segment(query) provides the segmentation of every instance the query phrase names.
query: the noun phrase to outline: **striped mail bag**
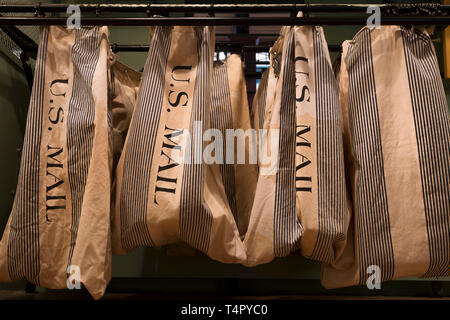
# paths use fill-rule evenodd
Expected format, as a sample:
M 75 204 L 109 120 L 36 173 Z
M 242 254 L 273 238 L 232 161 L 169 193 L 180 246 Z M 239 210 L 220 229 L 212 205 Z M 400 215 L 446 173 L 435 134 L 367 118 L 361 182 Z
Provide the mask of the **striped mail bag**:
M 296 179 L 297 210 L 303 229 L 303 234 L 301 240 L 301 253 L 308 258 L 329 263 L 335 261 L 342 253 L 346 244 L 346 238 L 350 217 L 350 203 L 346 186 L 342 132 L 342 122 L 339 104 L 339 94 L 338 85 L 334 75 L 326 41 L 322 27 L 295 27 L 295 57 L 296 89 L 296 146 L 295 151 Z
M 114 169 L 120 157 L 136 103 L 141 77 L 141 73 L 125 65 L 118 60 L 118 56 L 110 52 L 110 61 L 111 65 L 110 69 L 111 91 L 111 105 L 112 113 L 113 135 L 113 139 Z
M 277 81 L 274 101 L 272 106 L 264 106 L 271 111 L 265 114 L 268 129 L 266 145 L 270 144 L 271 131 L 278 131 L 278 162 L 275 170 L 266 172 L 260 170 L 254 205 L 251 213 L 250 222 L 244 244 L 247 250 L 248 265 L 255 265 L 268 262 L 277 257 L 282 257 L 300 248 L 303 255 L 311 259 L 328 262 L 332 262 L 341 255 L 346 242 L 346 236 L 350 216 L 348 206 L 344 171 L 341 122 L 338 100 L 338 92 L 322 28 L 321 27 L 283 27 L 280 38 L 271 50 L 273 57 L 279 57 L 271 62 Z
M 95 299 L 100 298 L 103 294 L 111 276 L 110 220 L 110 196 L 112 153 L 111 117 L 108 108 L 108 69 L 109 33 L 106 27 L 83 28 L 78 30 L 67 30 L 61 27 L 44 27 L 41 31 L 41 37 L 36 65 L 17 189 L 11 214 L 0 244 L 0 281 L 12 281 L 24 278 L 37 285 L 54 289 L 72 288 L 81 282 Z
M 264 117 L 266 109 L 268 79 L 270 67 L 263 72 L 258 88 L 253 99 L 251 114 L 251 118 L 253 127 L 257 132 L 264 127 Z
M 203 160 L 203 131 L 209 128 L 214 44 L 214 29 L 209 27 L 156 27 L 153 34 L 137 100 L 136 106 L 116 173 L 117 183 L 113 229 L 113 251 L 120 255 L 140 246 L 157 246 L 182 241 L 199 250 L 216 260 L 228 263 L 245 261 L 246 256 L 236 223 L 230 208 L 217 164 L 208 165 Z
M 251 114 L 253 128 L 255 129 L 257 138 L 256 145 L 258 153 L 258 170 L 261 165 L 265 166 L 269 162 L 260 156 L 262 154 L 266 154 L 264 152 L 262 143 L 265 139 L 264 130 L 268 128 L 271 120 L 272 108 L 275 96 L 278 77 L 275 74 L 275 68 L 278 73 L 280 64 L 279 60 L 281 56 L 277 51 L 282 48 L 282 43 L 280 40 L 276 46 L 277 50 L 272 49 L 269 53 L 271 64 L 262 74 L 261 80 L 253 100 Z
M 243 71 L 243 64 L 239 55 L 233 54 L 224 61 L 217 61 L 214 65 L 212 88 L 212 98 L 210 116 L 211 128 L 220 130 L 223 140 L 223 149 L 215 151 L 223 153 L 218 158 L 219 166 L 229 205 L 237 223 L 241 237 L 245 235 L 253 202 L 256 186 L 258 173 L 256 159 L 257 154 L 256 145 L 256 138 L 253 134 L 248 104 L 246 84 Z
M 397 26 L 384 26 L 377 30 L 363 29 L 351 41 L 344 43 L 340 75 L 340 98 L 345 122 L 344 135 L 353 200 L 353 225 L 345 252 L 337 262 L 324 268 L 322 283 L 329 288 L 359 285 L 409 276 L 434 277 L 450 275 L 450 117 L 434 48 L 429 36 L 425 31 Z

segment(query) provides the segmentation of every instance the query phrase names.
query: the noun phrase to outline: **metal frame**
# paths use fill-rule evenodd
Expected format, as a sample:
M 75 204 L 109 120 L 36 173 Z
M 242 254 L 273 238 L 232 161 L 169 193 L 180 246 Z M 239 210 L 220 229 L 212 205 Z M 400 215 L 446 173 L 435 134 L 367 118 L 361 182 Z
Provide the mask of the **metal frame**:
M 167 26 L 175 25 L 186 26 L 198 26 L 209 25 L 213 26 L 222 25 L 256 25 L 260 26 L 279 25 L 365 25 L 367 21 L 367 14 L 366 16 L 330 17 L 235 17 L 231 18 L 209 17 L 148 17 L 144 18 L 128 17 L 87 17 L 80 20 L 81 25 L 98 25 L 121 26 L 148 26 L 152 25 Z M 386 16 L 381 16 L 380 25 L 403 25 L 407 24 L 424 25 L 446 25 L 450 24 L 450 16 L 400 16 L 396 17 Z M 18 17 L 14 16 L 6 17 L 2 16 L 0 19 L 0 25 L 67 25 L 67 18 L 53 17 Z
M 83 4 L 77 5 L 81 13 L 89 15 L 84 17 L 80 21 L 82 25 L 115 25 L 126 26 L 149 25 L 300 25 L 365 25 L 367 20 L 367 9 L 372 5 L 326 4 L 241 4 L 234 5 L 210 3 L 212 4 Z M 384 25 L 405 24 L 421 24 L 448 25 L 450 21 L 450 5 L 443 5 L 435 3 L 404 3 L 400 4 L 377 4 L 383 14 L 380 23 Z M 66 17 L 57 16 L 45 17 L 46 13 L 56 14 L 61 13 L 67 14 L 70 4 L 42 4 L 6 4 L 0 5 L 0 13 L 32 13 L 35 17 L 25 16 L 0 16 L 0 25 L 65 25 L 67 21 Z M 290 17 L 215 17 L 215 13 L 275 13 L 286 12 L 290 13 Z M 155 15 L 167 15 L 173 13 L 183 13 L 187 14 L 202 13 L 207 13 L 210 17 L 155 17 Z M 104 13 L 142 13 L 147 17 L 100 17 Z M 308 16 L 317 13 L 339 13 L 353 14 L 349 16 Z M 300 10 L 304 13 L 304 17 L 295 17 Z M 95 13 L 95 17 L 90 16 Z
M 235 4 L 210 4 L 78 4 L 80 12 L 88 15 L 80 20 L 82 25 L 114 25 L 127 26 L 150 25 L 278 25 L 365 25 L 367 20 L 367 9 L 372 5 L 340 4 Z M 0 4 L 0 13 L 31 13 L 35 16 L 8 16 L 0 15 L 0 26 L 24 51 L 24 61 L 29 57 L 35 58 L 37 50 L 37 44 L 12 25 L 67 25 L 67 17 L 59 16 L 46 17 L 45 14 L 67 13 L 70 4 L 39 4 Z M 401 4 L 381 4 L 377 5 L 383 13 L 381 20 L 381 25 L 416 24 L 448 25 L 450 21 L 450 5 L 443 5 L 435 3 L 403 3 Z M 290 13 L 290 17 L 215 17 L 215 13 L 241 13 L 258 12 L 272 13 L 286 12 Z M 269 46 L 243 46 L 227 44 L 219 44 L 218 50 L 232 52 L 246 52 L 269 51 Z M 133 51 L 142 52 L 148 50 L 148 46 L 136 45 L 112 45 L 114 51 Z M 155 15 L 167 15 L 171 13 L 183 13 L 187 14 L 202 13 L 208 13 L 210 17 L 155 17 Z M 147 17 L 101 17 L 102 13 L 144 13 Z M 350 13 L 354 16 L 328 16 L 310 17 L 310 13 L 338 13 Z M 330 51 L 341 51 L 340 46 L 330 46 Z M 305 17 L 295 17 L 300 10 L 305 13 Z M 247 35 L 256 37 L 259 35 Z M 89 15 L 93 13 L 95 17 Z
M 365 13 L 370 4 L 298 4 L 294 3 L 278 4 L 216 4 L 213 3 L 209 4 L 80 4 L 78 5 L 82 12 L 90 12 L 94 13 L 107 12 L 136 13 L 205 13 L 212 14 L 216 13 L 261 12 L 293 12 L 302 11 L 306 13 L 334 13 L 338 12 L 357 13 Z M 69 4 L 4 4 L 0 5 L 0 12 L 23 13 L 66 13 Z M 443 5 L 436 3 L 398 3 L 396 4 L 376 4 L 382 11 L 387 12 L 394 10 L 411 11 L 418 10 L 436 9 L 448 13 L 450 12 L 450 5 Z
M 88 14 L 81 19 L 81 25 L 137 26 L 144 25 L 247 25 L 365 25 L 367 20 L 367 10 L 370 5 L 328 4 L 232 4 L 206 4 L 78 4 L 82 14 Z M 66 14 L 69 4 L 0 4 L 0 14 L 16 13 L 33 14 L 33 16 L 0 16 L 0 26 L 7 35 L 23 50 L 21 58 L 30 86 L 32 82 L 31 69 L 27 63 L 28 58 L 36 58 L 37 44 L 13 25 L 66 25 L 68 19 L 62 15 L 45 17 L 45 14 Z M 427 3 L 415 4 L 377 4 L 383 14 L 381 20 L 382 25 L 408 25 L 415 24 L 448 25 L 450 21 L 450 5 L 433 4 Z M 217 50 L 232 52 L 260 52 L 269 50 L 270 46 L 255 46 L 218 43 Z M 285 12 L 290 13 L 290 17 L 215 17 L 215 14 L 226 13 L 250 13 L 276 13 Z M 112 51 L 143 52 L 148 51 L 149 47 L 145 45 L 124 45 L 112 44 Z M 105 13 L 113 13 L 144 14 L 146 17 L 111 17 L 101 16 Z M 168 17 L 164 16 L 172 13 L 182 13 L 187 14 L 204 13 L 210 17 Z M 438 294 L 442 289 L 442 281 L 432 281 L 433 293 Z M 340 13 L 339 16 L 313 16 L 317 13 Z M 35 292 L 35 286 L 27 281 L 26 292 Z M 341 51 L 341 46 L 329 46 L 329 51 Z M 248 73 L 246 77 L 260 77 L 260 73 Z M 295 17 L 300 10 L 304 13 L 305 17 Z M 269 35 L 251 34 L 245 36 L 262 37 Z M 163 17 L 153 17 L 156 15 L 163 15 Z M 345 12 L 350 16 L 342 16 Z

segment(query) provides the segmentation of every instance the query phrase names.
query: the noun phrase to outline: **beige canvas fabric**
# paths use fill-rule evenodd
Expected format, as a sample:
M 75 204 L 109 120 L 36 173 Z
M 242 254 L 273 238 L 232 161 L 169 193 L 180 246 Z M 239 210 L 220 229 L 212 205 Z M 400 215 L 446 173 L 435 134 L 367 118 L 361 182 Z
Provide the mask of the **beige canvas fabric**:
M 208 128 L 211 102 L 212 60 L 214 49 L 214 29 L 209 27 L 155 27 L 134 113 L 116 174 L 117 186 L 113 227 L 113 250 L 120 255 L 140 246 L 157 246 L 182 241 L 203 252 L 214 259 L 229 263 L 245 261 L 246 256 L 233 215 L 229 206 L 218 166 L 205 164 L 202 160 L 203 132 Z
M 406 28 L 397 26 L 384 26 L 379 29 L 364 28 L 350 41 L 344 43 L 340 74 L 340 97 L 344 122 L 344 138 L 353 204 L 352 226 L 349 230 L 349 241 L 343 255 L 332 265 L 326 265 L 323 271 L 322 282 L 325 287 L 332 288 L 354 285 L 364 285 L 377 279 L 383 281 L 410 276 L 436 277 L 450 275 L 450 118 L 434 48 L 429 36 L 424 30 Z
M 247 260 L 244 265 L 251 266 L 269 262 L 274 259 L 280 246 L 284 246 L 284 243 L 279 244 L 275 235 L 275 230 L 284 229 L 274 225 L 274 217 L 275 213 L 274 204 L 275 200 L 274 189 L 276 188 L 278 163 L 262 165 L 259 152 L 258 156 L 259 168 L 259 172 L 254 202 L 246 235 L 244 239 L 244 244 L 247 254 Z M 269 70 L 267 90 L 269 90 L 269 80 L 272 80 L 273 94 L 266 93 L 265 112 L 263 123 L 263 127 L 268 132 L 264 135 L 265 141 L 261 136 L 262 132 L 258 131 L 260 136 L 258 140 L 259 148 L 265 151 L 270 155 L 272 132 L 278 133 L 283 128 L 279 122 L 279 117 L 281 105 L 280 100 L 280 95 L 286 69 L 286 64 L 293 59 L 286 48 L 288 43 L 292 46 L 293 34 L 289 28 L 283 27 L 281 31 L 280 36 L 270 51 L 271 66 Z M 290 212 L 286 214 L 283 212 L 292 224 L 293 228 L 286 228 L 286 233 L 291 233 L 294 239 L 289 243 L 290 247 L 286 251 L 278 255 L 287 255 L 292 249 L 292 241 L 298 249 L 301 232 L 301 227 L 295 215 Z M 292 89 L 295 84 L 291 80 L 292 83 L 286 82 L 286 88 Z M 280 132 L 280 134 L 274 136 L 274 140 L 278 141 L 278 137 L 289 133 Z M 275 152 L 280 152 L 278 145 L 275 145 Z M 264 93 L 257 93 L 256 96 L 264 96 Z M 269 174 L 262 174 L 263 170 L 267 170 Z M 264 86 L 258 89 L 259 91 L 265 88 Z M 266 101 L 271 98 L 271 102 Z
M 111 65 L 110 69 L 111 79 L 111 86 L 112 90 L 111 95 L 111 103 L 112 115 L 113 131 L 114 135 L 113 138 L 114 168 L 115 168 L 121 154 L 132 116 L 135 107 L 140 85 L 141 73 L 125 65 L 118 60 L 118 56 L 110 52 L 110 61 Z
M 67 30 L 61 27 L 42 27 L 41 36 L 23 150 L 17 189 L 12 211 L 0 244 L 0 281 L 12 281 L 24 278 L 40 286 L 55 289 L 67 289 L 68 271 L 71 279 L 75 281 L 78 267 L 81 282 L 96 300 L 102 296 L 111 276 L 110 219 L 110 195 L 112 156 L 112 136 L 108 105 L 108 54 L 109 50 L 108 31 L 106 27 L 83 28 L 78 30 Z
M 259 129 L 262 129 L 264 124 L 265 106 L 266 108 L 267 92 L 268 78 L 270 67 L 270 65 L 263 73 L 257 90 L 253 99 L 251 114 L 252 125 L 258 134 Z
M 262 130 L 267 129 L 270 121 L 273 103 L 275 96 L 277 81 L 278 79 L 275 75 L 275 70 L 272 65 L 271 65 L 263 72 L 261 81 L 254 97 L 251 112 L 252 125 L 256 132 L 256 147 L 258 152 L 262 152 L 261 148 L 263 147 L 262 139 L 264 139 L 264 134 Z M 279 60 L 281 57 L 281 53 L 277 52 L 282 50 L 283 43 L 280 38 L 271 49 L 269 53 L 271 64 L 275 64 L 278 72 L 279 68 Z M 268 167 L 267 162 L 263 158 L 263 163 L 261 163 L 261 158 L 259 155 L 257 160 L 258 168 L 262 165 Z
M 251 114 L 252 125 L 256 132 L 257 137 L 256 141 L 256 145 L 258 152 L 265 152 L 261 149 L 265 143 L 261 143 L 265 137 L 261 130 L 267 129 L 271 120 L 272 108 L 275 97 L 277 83 L 279 75 L 283 45 L 283 41 L 284 37 L 280 37 L 269 51 L 270 62 L 270 66 L 263 72 L 261 81 L 254 97 Z M 261 165 L 266 168 L 270 166 L 269 161 L 264 161 L 258 153 L 258 170 Z M 262 159 L 264 163 L 260 163 Z
M 239 229 L 241 237 L 245 235 L 254 198 L 258 173 L 256 161 L 250 161 L 252 156 L 256 160 L 256 149 L 252 150 L 256 142 L 256 137 L 252 136 L 252 128 L 249 111 L 246 84 L 243 71 L 243 64 L 239 55 L 233 54 L 224 61 L 217 61 L 214 65 L 214 69 L 212 86 L 211 119 L 211 128 L 219 129 L 223 137 L 223 143 L 222 158 L 219 167 L 228 201 Z M 228 154 L 228 148 L 229 138 L 233 138 L 233 154 Z M 227 133 L 232 128 L 237 136 L 245 139 L 235 138 L 231 133 Z M 244 161 L 239 162 L 240 151 L 244 154 Z M 239 135 L 241 129 L 244 135 Z
M 335 261 L 343 252 L 346 242 L 346 237 L 351 214 L 350 209 L 350 201 L 346 187 L 342 133 L 342 122 L 339 104 L 339 93 L 322 27 L 316 27 L 305 26 L 295 28 L 296 111 L 296 182 L 298 207 L 297 211 L 304 231 L 301 240 L 301 253 L 308 258 L 329 263 Z
M 283 27 L 280 38 L 271 50 L 271 65 L 268 81 L 270 87 L 272 71 L 276 80 L 274 99 L 270 103 L 266 102 L 263 126 L 269 130 L 266 136 L 271 137 L 271 131 L 279 131 L 277 148 L 278 152 L 278 163 L 275 171 L 263 171 L 264 166 L 261 165 L 254 204 L 246 237 L 244 241 L 248 255 L 247 265 L 255 265 L 268 262 L 277 257 L 282 257 L 300 248 L 303 256 L 320 261 L 331 262 L 341 255 L 346 242 L 346 237 L 350 216 L 345 182 L 341 130 L 341 121 L 338 100 L 338 92 L 322 28 L 309 27 Z M 269 149 L 270 139 L 261 147 Z

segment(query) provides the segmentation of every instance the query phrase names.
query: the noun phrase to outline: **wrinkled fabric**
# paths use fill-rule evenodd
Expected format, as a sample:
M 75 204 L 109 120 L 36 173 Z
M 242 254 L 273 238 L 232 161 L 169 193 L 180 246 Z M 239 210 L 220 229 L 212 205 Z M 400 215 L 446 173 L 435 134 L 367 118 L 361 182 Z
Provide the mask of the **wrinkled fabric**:
M 267 86 L 264 81 L 259 88 L 263 93 L 257 93 L 257 108 L 254 113 L 254 123 L 266 130 L 259 133 L 260 148 L 265 152 L 273 152 L 275 161 L 265 164 L 260 159 L 258 182 L 248 230 L 244 241 L 248 258 L 246 264 L 251 266 L 269 262 L 276 257 L 283 257 L 297 250 L 310 259 L 331 263 L 341 255 L 345 246 L 350 216 L 349 201 L 346 188 L 342 139 L 342 124 L 339 107 L 338 90 L 322 28 L 306 26 L 308 27 L 283 27 L 280 37 L 270 51 L 271 65 L 267 78 Z M 260 102 L 266 97 L 265 103 Z
M 11 281 L 25 279 L 37 285 L 53 289 L 64 289 L 80 280 L 94 298 L 98 299 L 103 295 L 111 275 L 110 206 L 112 155 L 111 111 L 109 107 L 108 71 L 109 33 L 106 27 L 83 28 L 70 30 L 54 26 L 42 27 L 26 130 L 17 189 L 11 214 L 0 244 L 0 281 Z
M 135 107 L 140 85 L 141 73 L 131 68 L 120 62 L 115 54 L 110 53 L 110 61 L 111 65 L 110 69 L 111 79 L 111 101 L 112 117 L 113 131 L 114 135 L 113 140 L 114 168 L 115 168 L 122 152 L 128 130 Z
M 219 166 L 229 205 L 237 223 L 241 238 L 245 236 L 255 193 L 258 171 L 256 161 L 251 161 L 257 157 L 256 142 L 256 136 L 252 135 L 252 128 L 249 110 L 246 85 L 243 69 L 244 67 L 240 56 L 233 54 L 224 61 L 217 61 L 214 65 L 212 88 L 212 97 L 210 119 L 212 128 L 220 130 L 223 138 L 223 149 L 215 150 L 221 153 L 221 159 Z M 234 157 L 232 160 L 227 152 L 231 152 L 233 146 Z M 230 145 L 229 138 L 233 139 L 234 143 Z M 234 137 L 229 130 L 234 130 Z M 241 131 L 245 135 L 240 135 Z
M 214 29 L 209 27 L 155 27 L 151 33 L 152 37 L 135 109 L 123 150 L 116 172 L 117 184 L 113 225 L 113 251 L 121 255 L 141 246 L 158 246 L 182 241 L 206 254 L 213 259 L 228 263 L 237 263 L 246 260 L 245 250 L 239 236 L 239 231 L 230 208 L 217 164 L 206 164 L 202 159 L 204 143 L 202 133 L 209 128 L 214 45 Z
M 418 28 L 410 29 L 398 26 L 383 26 L 379 29 L 363 28 L 352 40 L 344 43 L 339 77 L 340 85 L 340 99 L 344 123 L 344 142 L 346 158 L 346 167 L 353 204 L 352 225 L 348 233 L 349 240 L 343 254 L 335 263 L 325 265 L 322 275 L 322 282 L 325 287 L 332 288 L 378 282 L 409 276 L 431 277 L 448 276 L 450 271 L 450 118 L 445 95 L 433 44 L 427 32 Z

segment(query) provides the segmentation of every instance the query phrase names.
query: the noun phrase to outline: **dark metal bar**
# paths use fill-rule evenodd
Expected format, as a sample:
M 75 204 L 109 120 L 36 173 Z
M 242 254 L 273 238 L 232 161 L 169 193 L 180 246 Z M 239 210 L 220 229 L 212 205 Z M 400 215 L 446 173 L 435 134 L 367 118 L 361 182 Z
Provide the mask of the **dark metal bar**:
M 271 63 L 268 61 L 256 61 L 248 62 L 250 61 L 245 61 L 246 66 L 247 64 L 252 65 L 268 65 Z
M 6 35 L 14 41 L 18 47 L 20 47 L 24 52 L 28 53 L 33 52 L 37 52 L 38 47 L 34 40 L 29 37 L 24 33 L 20 30 L 14 26 L 10 25 L 0 25 L 0 27 Z M 34 55 L 29 56 L 35 59 L 37 57 Z
M 228 52 L 233 51 L 260 52 L 266 52 L 270 50 L 270 46 L 259 45 L 255 45 L 255 46 L 224 43 L 216 43 L 216 51 L 223 51 Z M 111 49 L 115 52 L 146 52 L 150 49 L 148 45 L 126 45 L 112 44 Z M 337 52 L 341 51 L 341 45 L 329 45 L 328 47 L 329 51 L 337 51 Z
M 30 91 L 31 93 L 33 81 L 33 71 L 29 63 L 29 57 L 30 59 L 29 51 L 23 51 L 20 57 L 25 75 Z
M 245 77 L 248 78 L 257 78 L 255 79 L 261 78 L 263 73 L 261 72 L 248 72 L 250 73 L 245 73 Z
M 248 37 L 256 37 L 254 38 L 261 37 L 276 37 L 276 39 L 279 35 L 279 33 L 250 33 L 245 35 Z M 234 37 L 238 35 L 239 34 L 233 33 L 216 33 L 216 38 L 219 37 Z
M 289 12 L 294 11 L 317 12 L 366 12 L 370 4 L 291 4 L 192 4 L 79 4 L 81 12 L 95 12 L 98 10 L 105 12 L 144 13 L 148 11 L 155 13 L 173 13 L 177 12 L 192 13 L 202 13 L 259 12 Z M 65 13 L 69 5 L 67 4 L 2 4 L 0 7 L 0 13 L 12 12 L 17 13 L 33 13 L 37 10 L 44 12 L 54 13 L 56 12 Z M 450 5 L 445 5 L 421 3 L 411 3 L 411 11 L 418 7 L 430 7 L 432 4 L 442 12 L 450 12 Z M 398 8 L 400 4 L 375 4 L 382 9 Z
M 216 43 L 216 51 L 224 51 L 228 52 L 233 51 L 242 51 L 251 52 L 268 51 L 270 48 L 270 46 L 248 46 L 236 44 L 220 43 Z M 112 44 L 111 49 L 115 52 L 146 52 L 150 49 L 148 45 L 124 45 Z
M 111 44 L 111 48 L 113 52 L 146 52 L 149 50 L 149 46 L 147 45 L 125 45 Z
M 216 43 L 216 48 L 215 46 L 216 51 L 235 52 L 241 51 L 248 52 L 259 52 L 268 51 L 270 50 L 270 46 L 266 45 L 265 46 L 261 45 L 244 45 L 236 43 L 237 44 L 229 43 Z
M 270 50 L 270 46 L 266 45 L 267 46 L 261 45 L 247 45 L 242 47 L 243 51 L 250 52 L 259 52 L 268 51 Z
M 431 282 L 432 296 L 435 297 L 443 297 L 445 296 L 444 291 L 443 285 L 443 281 L 433 281 Z
M 35 293 L 36 291 L 36 285 L 30 282 L 26 281 L 25 292 L 28 293 Z
M 220 43 L 216 43 L 216 51 L 233 52 L 267 52 L 270 50 L 270 46 L 257 45 L 253 46 L 243 46 L 238 44 Z M 111 48 L 113 52 L 146 52 L 150 49 L 148 45 L 127 45 L 111 44 Z M 24 51 L 27 56 L 31 58 L 36 59 L 37 51 L 38 47 L 36 43 L 30 38 L 28 43 L 23 47 L 18 44 Z M 341 51 L 341 45 L 329 45 L 329 51 Z M 17 29 L 19 37 L 22 35 L 27 36 Z M 261 64 L 265 62 L 257 62 L 257 64 Z M 17 38 L 11 38 L 15 40 Z M 25 61 L 27 59 L 24 57 Z
M 81 25 L 88 25 L 132 26 L 145 25 L 174 25 L 187 26 L 210 25 L 365 25 L 367 21 L 367 17 L 338 17 L 334 16 L 332 17 L 262 17 L 240 18 L 191 17 L 173 18 L 162 17 L 160 18 L 135 18 L 131 17 L 123 18 L 85 18 L 81 19 Z M 382 25 L 402 25 L 406 24 L 413 25 L 448 25 L 450 22 L 450 16 L 427 17 L 411 16 L 406 17 L 382 17 L 380 21 Z M 66 25 L 68 19 L 64 18 L 44 17 L 0 17 L 0 25 Z
M 243 45 L 236 43 L 216 43 L 216 51 L 228 51 L 226 52 L 235 51 L 242 51 L 251 52 L 268 51 L 270 48 L 270 46 L 259 46 Z M 127 52 L 145 52 L 149 50 L 149 45 L 124 45 L 112 44 L 111 47 L 114 52 L 120 52 L 118 51 Z

